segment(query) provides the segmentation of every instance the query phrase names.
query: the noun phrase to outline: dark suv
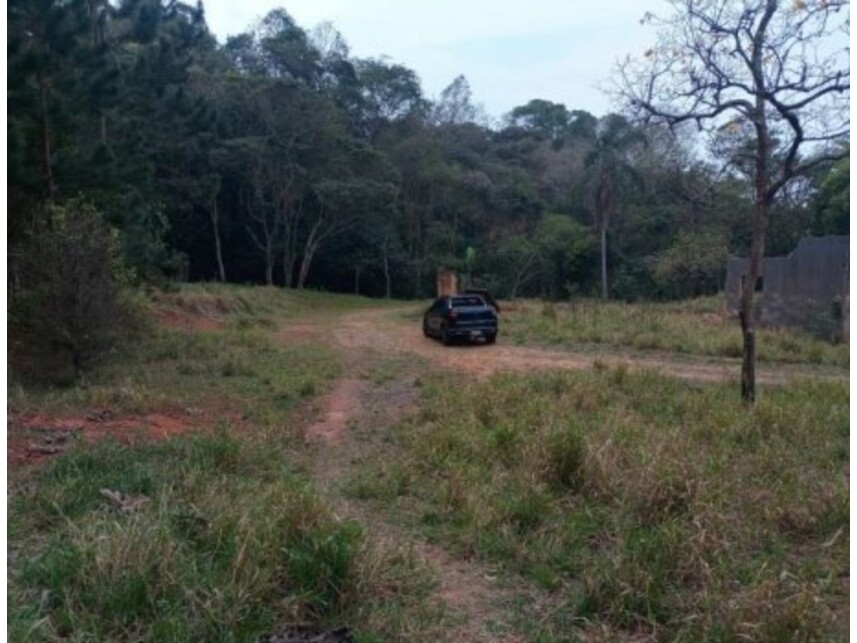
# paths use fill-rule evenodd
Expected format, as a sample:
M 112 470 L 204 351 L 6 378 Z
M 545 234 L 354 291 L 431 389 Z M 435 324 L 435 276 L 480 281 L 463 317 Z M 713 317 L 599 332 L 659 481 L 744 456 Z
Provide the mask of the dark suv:
M 497 311 L 478 295 L 467 294 L 463 295 L 444 296 L 437 299 L 425 313 L 423 319 L 423 332 L 426 337 L 433 336 L 439 338 L 447 345 L 458 339 L 474 340 L 482 336 L 489 345 L 496 341 L 498 329 Z

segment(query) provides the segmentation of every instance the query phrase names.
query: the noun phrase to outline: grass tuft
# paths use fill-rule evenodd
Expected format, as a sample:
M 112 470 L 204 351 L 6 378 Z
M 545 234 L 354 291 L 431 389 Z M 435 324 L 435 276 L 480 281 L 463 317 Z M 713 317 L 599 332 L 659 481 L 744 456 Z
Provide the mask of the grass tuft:
M 518 344 L 536 344 L 554 347 L 565 346 L 579 350 L 581 346 L 594 345 L 645 351 L 662 351 L 715 357 L 740 358 L 742 354 L 742 340 L 737 320 L 725 312 L 721 297 L 708 297 L 695 300 L 660 304 L 650 303 L 634 304 L 593 300 L 578 300 L 571 304 L 519 301 L 503 315 L 503 334 Z M 778 362 L 849 367 L 848 345 L 826 341 L 801 330 L 761 328 L 757 332 L 758 359 L 763 362 Z
M 691 384 L 653 374 L 606 367 L 592 371 L 500 376 L 464 384 L 437 376 L 425 380 L 426 407 L 397 428 L 391 448 L 359 475 L 350 488 L 384 504 L 389 512 L 453 551 L 475 556 L 552 591 L 590 631 L 609 632 L 607 639 L 647 632 L 669 640 L 738 639 L 764 632 L 764 640 L 839 640 L 847 637 L 848 615 L 847 591 L 849 498 L 847 481 L 848 389 L 844 384 L 806 382 L 764 391 L 753 409 L 745 408 L 731 386 Z M 530 615 L 524 628 L 536 640 L 553 640 L 567 634 L 568 621 L 561 613 Z

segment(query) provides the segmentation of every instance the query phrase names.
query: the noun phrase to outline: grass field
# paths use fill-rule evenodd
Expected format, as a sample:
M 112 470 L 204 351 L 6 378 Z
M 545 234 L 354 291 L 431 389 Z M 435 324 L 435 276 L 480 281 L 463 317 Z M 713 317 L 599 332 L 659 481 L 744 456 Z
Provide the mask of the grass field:
M 502 313 L 502 333 L 514 343 L 579 348 L 583 345 L 608 346 L 627 349 L 664 351 L 701 356 L 740 358 L 742 353 L 741 333 L 737 319 L 724 313 L 722 297 L 709 297 L 685 302 L 657 304 L 653 303 L 631 304 L 593 300 L 580 300 L 570 304 L 555 304 L 527 301 L 515 302 Z M 758 359 L 763 362 L 805 363 L 845 367 L 849 366 L 849 348 L 847 344 L 836 344 L 797 330 L 763 329 L 757 331 Z
M 519 626 L 534 640 L 562 640 L 572 628 L 608 639 L 633 632 L 659 640 L 706 641 L 749 640 L 848 640 L 849 501 L 849 397 L 847 385 L 809 383 L 766 392 L 764 400 L 748 412 L 727 386 L 690 384 L 658 376 L 606 369 L 589 373 L 498 376 L 484 382 L 464 384 L 437 378 L 426 384 L 427 400 L 417 416 L 397 428 L 393 445 L 349 483 L 353 496 L 376 503 L 392 516 L 453 551 L 494 564 L 547 590 L 555 604 L 548 616 L 522 611 Z
M 340 369 L 332 349 L 319 345 L 280 345 L 271 339 L 276 320 L 321 311 L 329 316 L 367 304 L 365 300 L 309 294 L 289 295 L 270 289 L 190 287 L 153 298 L 158 318 L 170 320 L 170 326 L 157 325 L 103 363 L 84 386 L 12 384 L 8 401 L 13 412 L 67 415 L 107 407 L 113 415 L 142 414 L 165 409 L 206 408 L 212 424 L 162 442 L 106 440 L 93 445 L 81 441 L 39 470 L 19 472 L 8 481 L 15 490 L 9 501 L 9 546 L 14 560 L 9 577 L 8 625 L 10 641 L 70 640 L 253 641 L 282 621 L 322 628 L 348 623 L 359 641 L 380 640 L 409 629 L 402 621 L 426 610 L 420 602 L 431 580 L 427 572 L 401 553 L 381 551 L 366 542 L 361 524 L 338 520 L 314 490 L 308 474 L 292 464 L 301 439 L 293 412 L 322 391 Z M 111 504 L 101 490 L 120 492 L 129 506 Z
M 763 391 L 755 408 L 742 407 L 733 385 L 690 382 L 618 368 L 475 377 L 446 372 L 382 345 L 345 352 L 334 342 L 291 331 L 333 324 L 344 315 L 385 304 L 358 298 L 260 288 L 191 285 L 169 293 L 150 293 L 141 304 L 153 317 L 146 330 L 112 354 L 80 384 L 14 371 L 8 388 L 9 437 L 20 419 L 81 418 L 94 409 L 136 419 L 156 412 L 183 420 L 180 434 L 155 441 L 129 431 L 93 442 L 82 439 L 39 465 L 9 473 L 8 629 L 10 641 L 101 640 L 188 641 L 255 641 L 285 624 L 315 633 L 346 625 L 356 641 L 448 641 L 450 617 L 437 599 L 438 572 L 413 555 L 412 544 L 426 541 L 458 561 L 472 561 L 513 593 L 501 602 L 507 626 L 524 640 L 815 641 L 847 640 L 849 621 L 849 392 L 847 383 L 805 381 Z M 375 413 L 347 439 L 372 439 L 357 448 L 338 446 L 344 479 L 320 488 L 312 471 L 322 445 L 307 446 L 302 432 L 321 396 L 344 378 L 357 379 Z M 502 316 L 508 334 L 525 343 L 546 332 L 548 343 L 578 342 L 573 317 L 606 315 L 619 334 L 621 318 L 639 320 L 642 308 L 591 305 L 590 312 L 527 304 Z M 648 314 L 683 347 L 712 312 L 710 301 L 689 307 L 656 307 Z M 415 407 L 385 425 L 386 406 L 407 379 Z M 847 350 L 829 344 L 830 354 L 808 362 L 847 365 Z M 624 336 L 604 334 L 605 344 L 635 347 L 639 327 Z M 371 534 L 373 524 L 399 535 L 394 547 Z M 355 519 L 341 518 L 336 502 L 352 503 Z M 690 344 L 687 352 L 707 354 L 708 344 Z

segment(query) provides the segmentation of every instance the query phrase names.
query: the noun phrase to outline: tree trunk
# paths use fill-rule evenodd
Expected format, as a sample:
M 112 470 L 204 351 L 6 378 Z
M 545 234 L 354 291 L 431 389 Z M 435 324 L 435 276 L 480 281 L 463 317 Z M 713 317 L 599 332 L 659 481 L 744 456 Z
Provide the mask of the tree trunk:
M 304 255 L 302 258 L 296 287 L 300 290 L 304 288 L 315 250 L 315 247 L 308 244 Z
M 301 197 L 295 207 L 283 211 L 289 215 L 283 217 L 284 232 L 283 283 L 285 288 L 291 288 L 295 285 L 294 272 L 297 255 L 297 242 L 300 223 L 303 211 L 303 197 Z
M 521 269 L 517 271 L 513 283 L 510 293 L 510 299 L 515 299 L 521 286 L 532 278 L 532 274 L 528 275 L 526 273 L 532 266 L 535 261 L 535 254 L 531 254 L 527 259 Z
M 48 202 L 53 202 L 56 190 L 52 171 L 52 164 L 51 160 L 52 152 L 47 100 L 47 86 L 43 75 L 40 71 L 37 76 L 39 91 L 40 110 L 42 135 L 42 168 L 45 180 Z
M 226 282 L 226 276 L 225 267 L 222 255 L 222 251 L 221 240 L 219 230 L 219 213 L 217 205 L 217 198 L 214 197 L 211 213 L 211 218 L 214 231 L 215 241 L 216 257 L 218 265 L 219 277 L 221 282 Z
M 607 263 L 606 259 L 607 255 L 606 225 L 602 225 L 600 232 L 600 239 L 601 255 L 600 259 L 601 267 L 601 275 L 602 297 L 606 301 L 608 297 Z
M 100 116 L 100 144 L 106 147 L 108 143 L 107 130 L 107 119 L 106 115 L 102 113 Z
M 387 243 L 388 241 L 385 237 L 385 241 L 382 247 L 384 273 L 385 279 L 385 299 L 391 299 L 391 280 L 389 268 L 389 261 Z
M 317 232 L 318 234 L 319 223 L 317 222 L 311 230 L 306 243 L 303 256 L 301 262 L 297 284 L 297 289 L 303 289 L 305 285 L 306 280 L 313 258 L 318 246 Z
M 265 275 L 266 279 L 266 285 L 271 286 L 273 285 L 274 254 L 273 247 L 273 241 L 272 236 L 266 228 L 265 233 L 265 248 L 264 246 L 266 267 Z
M 284 288 L 291 288 L 292 286 L 294 262 L 294 258 L 290 246 L 290 242 L 287 237 L 284 244 L 283 269 L 283 282 Z
M 284 243 L 283 266 L 283 283 L 285 288 L 292 288 L 294 284 L 294 270 L 296 259 L 296 251 L 297 221 L 300 215 L 299 210 L 294 212 L 291 221 L 284 221 Z
M 266 285 L 271 286 L 273 285 L 273 254 L 271 251 L 270 246 L 267 251 L 266 258 Z
M 741 382 L 741 395 L 744 402 L 749 404 L 755 402 L 756 386 L 755 370 L 756 364 L 756 344 L 755 340 L 756 318 L 754 307 L 754 294 L 757 282 L 761 275 L 770 200 L 768 193 L 770 137 L 767 126 L 763 100 L 760 95 L 756 100 L 756 108 L 754 118 L 754 126 L 756 130 L 756 148 L 754 190 L 755 210 L 749 262 L 749 269 L 742 292 L 739 314 L 742 333 L 743 352 Z
M 595 199 L 595 207 L 596 221 L 600 232 L 601 260 L 601 275 L 602 297 L 605 301 L 608 297 L 607 258 L 607 242 L 606 235 L 610 220 L 612 204 L 612 191 L 608 175 L 603 167 L 600 172 L 598 185 L 596 190 Z
M 758 279 L 761 275 L 762 259 L 764 251 L 764 230 L 760 225 L 767 217 L 767 203 L 761 202 L 756 205 L 754 232 L 752 238 L 748 273 L 744 281 L 741 297 L 739 313 L 742 334 L 743 346 L 741 382 L 741 392 L 742 400 L 746 403 L 753 403 L 755 399 L 755 382 L 756 348 L 755 338 L 756 318 L 754 307 L 754 293 Z

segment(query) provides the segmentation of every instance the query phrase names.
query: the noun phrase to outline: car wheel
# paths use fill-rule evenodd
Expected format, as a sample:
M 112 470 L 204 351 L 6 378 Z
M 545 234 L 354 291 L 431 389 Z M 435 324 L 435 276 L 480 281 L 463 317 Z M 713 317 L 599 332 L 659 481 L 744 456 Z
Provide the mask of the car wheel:
M 425 321 L 423 321 L 422 330 L 424 336 L 426 337 L 430 337 L 430 334 L 427 326 Z
M 441 330 L 441 339 L 443 344 L 447 346 L 452 343 L 452 339 L 451 335 L 447 331 L 445 324 Z
M 486 335 L 486 344 L 493 344 L 496 342 L 497 334 L 494 333 Z

